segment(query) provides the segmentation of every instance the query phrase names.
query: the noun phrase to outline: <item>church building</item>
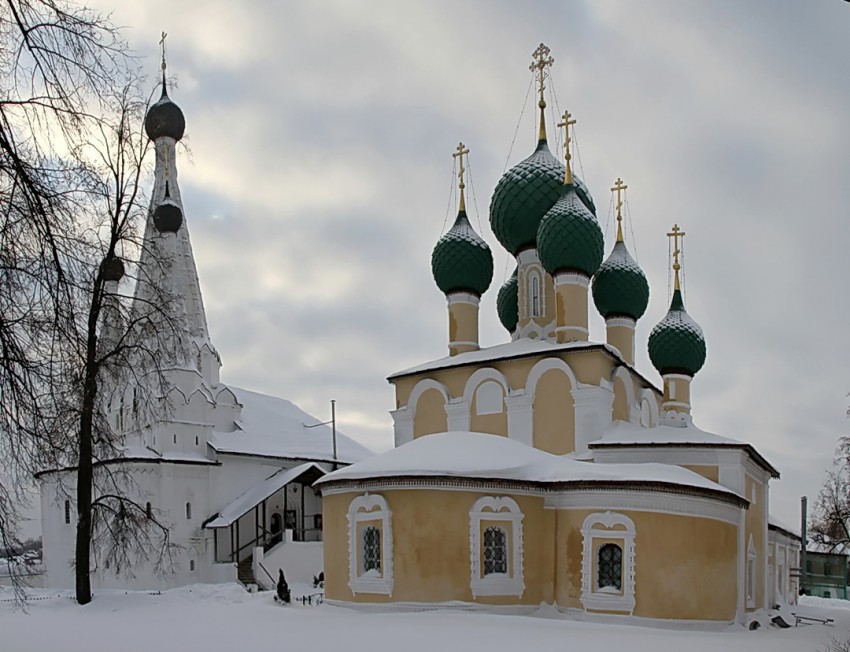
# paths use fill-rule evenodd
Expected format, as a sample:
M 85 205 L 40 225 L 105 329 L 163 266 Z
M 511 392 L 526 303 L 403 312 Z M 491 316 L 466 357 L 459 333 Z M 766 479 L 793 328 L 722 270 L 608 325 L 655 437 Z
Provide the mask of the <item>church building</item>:
M 113 457 L 96 461 L 96 473 L 121 479 L 121 491 L 168 530 L 172 559 L 162 560 L 155 549 L 128 568 L 111 568 L 94 547 L 93 587 L 157 589 L 201 582 L 235 581 L 237 577 L 245 583 L 275 584 L 277 567 L 291 568 L 290 580 L 308 581 L 322 570 L 322 499 L 311 485 L 326 472 L 370 456 L 372 452 L 287 400 L 227 385 L 219 377 L 221 361 L 209 333 L 177 175 L 177 146 L 184 134 L 185 120 L 181 109 L 168 97 L 163 56 L 162 95 L 147 113 L 144 127 L 155 148 L 155 179 L 134 286 L 124 275 L 124 265 L 118 259 L 111 265 L 105 292 L 117 302 L 122 291 L 133 293 L 130 317 L 164 304 L 163 327 L 141 345 L 162 350 L 162 363 L 152 387 L 144 377 L 101 390 L 110 402 L 106 409 L 110 427 L 123 444 Z M 74 468 L 45 470 L 39 474 L 46 587 L 74 587 L 73 559 L 77 524 Z M 123 332 L 120 311 L 108 309 L 100 338 Z
M 431 262 L 434 280 L 448 303 L 448 355 L 393 374 L 395 449 L 323 476 L 318 482 L 324 501 L 326 599 L 333 604 L 389 609 L 457 608 L 530 613 L 545 603 L 574 618 L 706 627 L 762 622 L 773 605 L 795 602 L 799 544 L 794 534 L 770 521 L 770 484 L 780 472 L 749 443 L 703 431 L 692 420 L 691 381 L 706 361 L 706 341 L 699 325 L 687 312 L 680 282 L 682 229 L 671 227 L 673 284 L 668 311 L 651 331 L 647 344 L 651 362 L 662 378 L 661 388 L 635 367 L 635 328 L 648 306 L 649 283 L 623 240 L 621 179 L 616 181 L 617 240 L 606 249 L 590 191 L 572 170 L 570 144 L 571 114 L 563 115 L 566 145 L 563 165 L 548 147 L 544 90 L 553 58 L 541 43 L 532 65 L 539 94 L 539 136 L 531 155 L 506 172 L 491 195 L 490 224 L 499 243 L 516 259 L 516 269 L 497 294 L 498 315 L 510 341 L 483 349 L 479 344 L 479 302 L 494 276 L 492 251 L 467 218 L 464 194 L 464 145 L 459 146 L 459 210 L 455 223 L 434 247 Z M 607 324 L 604 341 L 591 340 L 587 321 L 591 300 Z

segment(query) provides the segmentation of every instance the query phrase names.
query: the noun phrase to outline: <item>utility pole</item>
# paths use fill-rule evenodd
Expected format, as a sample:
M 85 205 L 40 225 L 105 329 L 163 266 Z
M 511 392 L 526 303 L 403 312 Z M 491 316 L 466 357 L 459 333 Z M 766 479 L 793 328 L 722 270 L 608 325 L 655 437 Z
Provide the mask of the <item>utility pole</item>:
M 333 470 L 337 470 L 338 464 L 337 437 L 336 422 L 336 399 L 330 400 L 331 406 L 331 420 L 319 423 L 309 425 L 305 424 L 301 424 L 306 428 L 313 428 L 325 425 L 331 425 L 332 431 L 333 468 Z

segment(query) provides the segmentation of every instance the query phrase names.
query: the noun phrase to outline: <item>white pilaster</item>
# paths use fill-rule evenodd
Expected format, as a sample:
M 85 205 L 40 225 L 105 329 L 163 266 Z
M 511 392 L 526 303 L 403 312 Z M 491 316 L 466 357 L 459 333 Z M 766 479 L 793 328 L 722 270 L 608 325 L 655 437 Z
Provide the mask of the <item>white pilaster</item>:
M 598 438 L 605 429 L 611 425 L 614 395 L 611 389 L 589 385 L 582 385 L 572 391 L 575 407 L 575 453 L 587 452 L 589 442 Z
M 414 425 L 413 412 L 407 407 L 389 411 L 393 421 L 395 448 L 413 440 L 413 427 Z
M 508 437 L 522 443 L 533 447 L 533 408 L 534 396 L 524 393 L 511 394 L 505 398 L 505 403 L 507 408 L 508 426 Z
M 470 407 L 469 403 L 462 399 L 451 399 L 445 406 L 447 417 L 447 426 L 449 431 L 470 431 Z

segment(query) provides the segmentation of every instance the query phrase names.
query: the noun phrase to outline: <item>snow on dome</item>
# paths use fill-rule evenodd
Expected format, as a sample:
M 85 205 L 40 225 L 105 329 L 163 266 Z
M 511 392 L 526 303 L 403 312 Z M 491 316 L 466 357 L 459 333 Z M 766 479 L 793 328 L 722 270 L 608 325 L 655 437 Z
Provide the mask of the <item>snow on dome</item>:
M 308 429 L 304 426 L 321 423 L 318 419 L 310 415 L 288 400 L 235 387 L 229 386 L 242 406 L 241 417 L 237 424 L 238 429 L 234 432 L 215 432 L 209 443 L 217 452 L 291 459 L 300 459 L 333 462 L 333 439 L 331 425 L 323 425 Z M 347 436 L 337 429 L 337 461 L 344 463 L 356 462 L 374 455 L 372 451 Z
M 384 453 L 331 473 L 320 479 L 317 485 L 340 480 L 354 480 L 408 476 L 456 477 L 550 483 L 575 482 L 647 482 L 678 485 L 716 491 L 731 495 L 737 494 L 689 470 L 677 466 L 654 463 L 618 464 L 594 464 L 548 453 L 505 437 L 475 432 L 458 431 L 424 436 Z

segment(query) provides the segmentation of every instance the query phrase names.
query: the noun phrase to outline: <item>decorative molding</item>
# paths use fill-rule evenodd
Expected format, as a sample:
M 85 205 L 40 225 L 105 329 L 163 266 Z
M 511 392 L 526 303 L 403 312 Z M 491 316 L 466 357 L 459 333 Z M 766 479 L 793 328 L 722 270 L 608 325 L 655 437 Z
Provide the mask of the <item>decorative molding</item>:
M 424 378 L 416 383 L 411 391 L 407 401 L 406 407 L 415 415 L 415 411 L 419 400 L 424 393 L 430 389 L 436 389 L 441 393 L 446 403 L 450 401 L 451 397 L 447 387 L 442 383 L 431 378 Z
M 634 331 L 636 327 L 636 320 L 628 317 L 612 317 L 606 319 L 605 323 L 607 328 L 627 328 Z
M 383 495 L 366 493 L 353 499 L 348 509 L 349 538 L 349 586 L 353 594 L 366 593 L 391 595 L 393 587 L 393 550 L 391 512 Z M 381 572 L 379 577 L 367 577 L 360 573 L 361 540 L 358 527 L 361 522 L 380 521 L 381 543 Z
M 685 428 L 692 423 L 692 418 L 690 414 L 683 412 L 678 412 L 674 410 L 663 410 L 659 420 L 659 424 L 672 427 Z M 669 404 L 665 401 L 664 405 L 665 407 Z
M 579 383 L 572 369 L 566 361 L 559 357 L 547 357 L 538 361 L 531 369 L 526 379 L 525 388 L 526 395 L 529 395 L 533 403 L 536 393 L 537 384 L 542 376 L 547 372 L 553 370 L 562 371 L 568 378 L 573 389 L 578 387 Z
M 670 373 L 662 375 L 662 379 L 666 381 L 669 380 L 678 380 L 690 382 L 692 381 L 693 377 L 689 375 L 683 374 Z
M 470 511 L 470 588 L 474 597 L 504 595 L 514 595 L 521 597 L 525 588 L 523 576 L 523 540 L 522 523 L 524 516 L 516 501 L 507 496 L 499 497 L 486 496 L 477 500 Z M 494 574 L 490 576 L 482 576 L 483 568 L 481 556 L 481 521 L 511 523 L 508 554 L 512 564 L 507 574 Z
M 516 392 L 505 397 L 505 404 L 507 408 L 508 430 L 508 437 L 521 443 L 533 446 L 533 411 L 534 395 L 522 392 Z
M 364 613 L 400 613 L 425 612 L 439 610 L 448 610 L 468 612 L 479 612 L 506 615 L 531 615 L 540 609 L 540 604 L 528 605 L 496 605 L 483 603 L 459 601 L 455 600 L 438 602 L 421 602 L 405 601 L 386 603 L 372 603 L 356 602 L 341 600 L 325 599 L 324 603 L 333 606 L 346 607 Z
M 470 403 L 461 397 L 460 399 L 454 399 L 444 405 L 447 417 L 447 427 L 448 431 L 470 431 Z
M 510 386 L 504 374 L 492 367 L 481 367 L 474 372 L 467 380 L 462 397 L 467 406 L 471 406 L 474 393 L 480 384 L 487 380 L 492 380 L 502 385 L 503 397 L 508 395 L 510 390 Z
M 635 594 L 635 529 L 634 522 L 624 515 L 607 511 L 603 513 L 590 514 L 584 521 L 582 527 L 583 542 L 582 555 L 582 591 L 581 602 L 585 609 L 628 612 L 631 616 L 636 603 Z M 600 591 L 597 582 L 598 562 L 593 543 L 595 538 L 621 540 L 622 559 L 621 560 L 622 586 L 620 594 Z M 626 529 L 610 529 L 617 525 Z
M 473 347 L 478 350 L 480 347 L 479 343 L 475 341 L 462 341 L 450 340 L 448 344 L 451 347 L 468 346 Z
M 572 390 L 575 413 L 575 453 L 582 453 L 588 451 L 588 444 L 601 436 L 602 432 L 611 425 L 614 395 L 613 390 L 602 386 L 586 385 L 580 385 Z
M 393 421 L 394 436 L 395 448 L 413 440 L 414 422 L 413 412 L 406 407 L 390 411 Z
M 660 497 L 658 492 L 594 490 L 586 490 L 579 492 L 558 492 L 545 496 L 544 508 L 550 509 L 597 510 L 606 508 L 629 511 L 640 511 L 710 519 L 730 524 L 737 525 L 742 509 L 730 504 L 699 496 L 669 493 Z
M 446 295 L 447 302 L 449 306 L 456 304 L 468 304 L 477 307 L 480 303 L 480 297 L 468 292 L 453 292 Z
M 565 332 L 575 332 L 580 335 L 589 336 L 589 329 L 583 327 L 577 326 L 558 326 L 554 329 L 556 333 Z
M 588 289 L 590 282 L 590 278 L 584 274 L 573 272 L 562 272 L 556 274 L 554 277 L 554 283 L 556 288 L 563 285 L 577 285 Z

